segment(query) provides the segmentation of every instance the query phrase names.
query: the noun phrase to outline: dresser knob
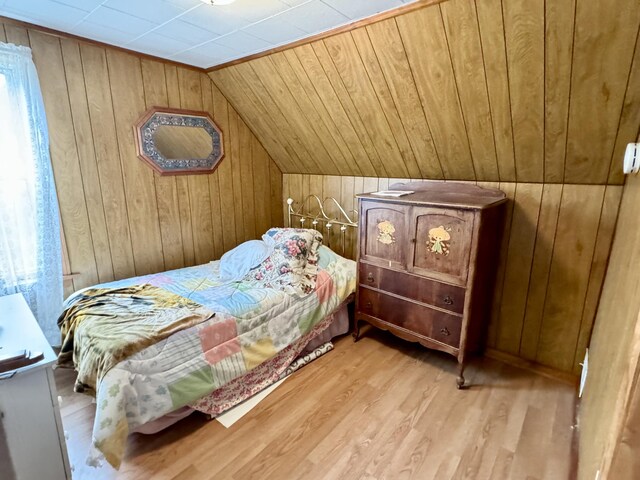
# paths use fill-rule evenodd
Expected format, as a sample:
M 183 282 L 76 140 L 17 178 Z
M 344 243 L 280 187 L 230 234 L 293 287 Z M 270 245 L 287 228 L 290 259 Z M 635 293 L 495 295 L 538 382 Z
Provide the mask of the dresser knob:
M 445 327 L 441 329 L 440 332 L 441 333 L 446 336 L 448 336 L 450 335 L 450 331 Z
M 365 304 L 365 308 L 367 309 L 371 309 L 372 307 L 372 303 L 369 301 L 368 300 Z
M 367 281 L 373 283 L 374 281 L 374 277 L 372 273 L 370 273 L 372 272 L 368 273 L 367 277 Z
M 449 305 L 453 305 L 453 300 L 449 295 L 445 296 L 443 300 L 445 304 Z

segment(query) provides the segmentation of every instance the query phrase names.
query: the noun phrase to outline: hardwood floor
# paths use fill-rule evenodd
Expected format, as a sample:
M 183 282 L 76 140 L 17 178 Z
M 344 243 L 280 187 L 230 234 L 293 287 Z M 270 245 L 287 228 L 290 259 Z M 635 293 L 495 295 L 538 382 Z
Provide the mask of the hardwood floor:
M 335 350 L 295 373 L 252 411 L 229 429 L 196 413 L 163 432 L 150 436 L 135 434 L 130 436 L 125 459 L 119 473 L 106 465 L 97 470 L 85 465 L 84 460 L 90 439 L 95 407 L 90 398 L 72 391 L 73 372 L 56 370 L 64 427 L 69 436 L 68 447 L 75 479 L 258 479 L 446 479 L 453 478 L 496 479 L 568 479 L 570 470 L 571 430 L 575 392 L 571 386 L 486 358 L 471 364 L 465 373 L 471 388 L 460 391 L 455 388 L 455 362 L 452 357 L 405 342 L 380 331 L 369 328 L 355 345 L 348 336 L 337 340 Z

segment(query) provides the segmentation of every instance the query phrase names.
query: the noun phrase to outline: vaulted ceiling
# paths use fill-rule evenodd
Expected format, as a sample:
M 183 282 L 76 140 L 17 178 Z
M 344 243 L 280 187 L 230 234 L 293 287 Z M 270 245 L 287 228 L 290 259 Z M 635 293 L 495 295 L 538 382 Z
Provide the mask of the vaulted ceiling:
M 412 178 L 569 183 L 622 183 L 621 159 L 626 145 L 637 137 L 640 120 L 640 51 L 637 47 L 640 13 L 636 0 L 451 0 L 297 47 L 211 72 L 210 76 L 262 142 L 283 172 Z

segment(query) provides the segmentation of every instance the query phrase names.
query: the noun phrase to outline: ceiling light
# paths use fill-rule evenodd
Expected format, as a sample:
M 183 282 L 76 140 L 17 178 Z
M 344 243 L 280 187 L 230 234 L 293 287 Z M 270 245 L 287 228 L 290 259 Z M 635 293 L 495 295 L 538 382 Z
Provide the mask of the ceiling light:
M 236 0 L 200 0 L 204 3 L 210 5 L 219 6 L 224 5 L 228 5 L 234 2 Z

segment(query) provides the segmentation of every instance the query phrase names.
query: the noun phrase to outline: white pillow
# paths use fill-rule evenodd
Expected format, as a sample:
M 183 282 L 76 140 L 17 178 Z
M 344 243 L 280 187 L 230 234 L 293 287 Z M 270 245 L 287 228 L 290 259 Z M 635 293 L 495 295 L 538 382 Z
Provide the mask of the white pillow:
M 232 282 L 241 280 L 250 270 L 261 264 L 264 260 L 270 256 L 273 250 L 273 242 L 266 242 L 262 240 L 251 240 L 243 243 L 231 250 L 227 252 L 221 257 L 219 270 L 222 282 Z

